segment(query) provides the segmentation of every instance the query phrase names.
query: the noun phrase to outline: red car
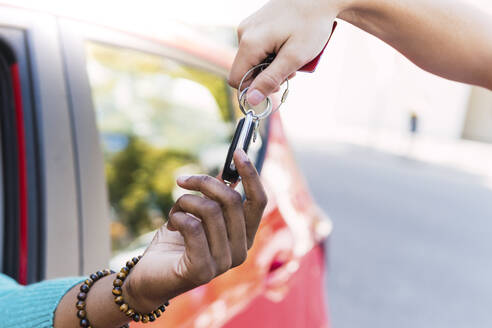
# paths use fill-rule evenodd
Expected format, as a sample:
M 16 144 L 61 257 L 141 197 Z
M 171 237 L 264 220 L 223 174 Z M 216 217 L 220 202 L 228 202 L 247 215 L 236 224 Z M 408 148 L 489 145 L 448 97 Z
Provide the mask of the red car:
M 236 121 L 240 117 L 234 90 L 228 87 L 226 77 L 234 56 L 234 49 L 216 45 L 191 29 L 166 23 L 169 29 L 140 27 L 106 21 L 85 21 L 80 17 L 2 4 L 0 12 L 0 59 L 2 92 L 0 169 L 0 252 L 2 259 L 0 269 L 24 284 L 60 276 L 85 274 L 109 265 L 118 266 L 121 259 L 143 250 L 154 230 L 164 222 L 169 209 L 182 192 L 173 182 L 178 175 L 193 173 L 217 174 L 223 164 Z M 282 129 L 278 112 L 263 122 L 259 138 L 249 153 L 257 165 L 269 197 L 269 202 L 253 247 L 245 263 L 210 282 L 176 298 L 162 319 L 151 325 L 157 327 L 327 327 L 329 323 L 324 295 L 325 251 L 323 244 L 331 230 L 331 224 L 312 199 L 296 164 Z

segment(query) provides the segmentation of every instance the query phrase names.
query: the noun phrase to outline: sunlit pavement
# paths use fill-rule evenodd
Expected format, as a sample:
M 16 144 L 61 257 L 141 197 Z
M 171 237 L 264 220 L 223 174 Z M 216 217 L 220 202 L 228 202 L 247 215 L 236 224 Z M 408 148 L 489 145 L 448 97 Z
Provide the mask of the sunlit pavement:
M 473 175 L 464 170 L 436 164 L 431 160 L 427 163 L 405 156 L 403 151 L 396 155 L 360 146 L 324 142 L 316 146 L 294 145 L 299 162 L 317 202 L 330 215 L 335 225 L 331 239 L 328 293 L 333 328 L 390 327 L 434 327 L 491 327 L 492 319 L 492 191 L 484 175 Z

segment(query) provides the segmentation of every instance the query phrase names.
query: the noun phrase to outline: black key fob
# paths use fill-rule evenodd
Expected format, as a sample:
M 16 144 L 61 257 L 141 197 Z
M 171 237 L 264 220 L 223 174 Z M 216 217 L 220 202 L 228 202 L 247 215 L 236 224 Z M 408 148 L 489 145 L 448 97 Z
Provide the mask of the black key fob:
M 248 114 L 238 122 L 238 124 L 230 146 L 228 152 L 222 174 L 222 178 L 226 183 L 233 184 L 238 181 L 239 175 L 233 161 L 233 157 L 234 151 L 238 148 L 242 148 L 246 153 L 253 138 L 253 142 L 255 138 L 256 129 L 258 121 L 254 116 L 252 112 L 248 112 Z

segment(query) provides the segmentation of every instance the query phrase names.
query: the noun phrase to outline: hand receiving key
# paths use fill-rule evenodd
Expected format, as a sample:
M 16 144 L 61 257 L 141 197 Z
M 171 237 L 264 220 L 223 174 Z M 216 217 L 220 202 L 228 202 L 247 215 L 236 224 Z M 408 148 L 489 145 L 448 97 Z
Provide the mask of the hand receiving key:
M 188 194 L 179 198 L 170 212 L 168 225 L 162 227 L 156 234 L 152 242 L 145 252 L 143 257 L 134 268 L 125 286 L 129 304 L 139 304 L 137 310 L 145 312 L 153 309 L 164 301 L 193 288 L 206 283 L 210 280 L 245 261 L 248 249 L 252 246 L 255 235 L 267 201 L 266 195 L 255 167 L 241 149 L 234 152 L 234 163 L 242 179 L 245 196 L 245 202 L 241 195 L 218 179 L 204 175 L 178 178 L 178 185 L 185 189 L 200 192 L 203 196 Z

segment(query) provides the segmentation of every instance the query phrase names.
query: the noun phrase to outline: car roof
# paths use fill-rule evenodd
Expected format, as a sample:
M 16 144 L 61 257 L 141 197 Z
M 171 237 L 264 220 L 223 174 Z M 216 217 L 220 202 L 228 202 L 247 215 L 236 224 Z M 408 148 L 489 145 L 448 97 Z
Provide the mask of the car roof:
M 141 17 L 127 10 L 120 10 L 122 7 L 113 8 L 101 6 L 101 0 L 97 6 L 87 5 L 85 1 L 71 1 L 47 0 L 43 1 L 29 0 L 0 0 L 0 6 L 4 6 L 52 15 L 58 17 L 113 30 L 158 43 L 189 53 L 223 69 L 228 70 L 232 64 L 235 54 L 235 49 L 231 46 L 223 44 L 213 40 L 205 34 L 200 32 L 197 28 L 184 24 L 165 16 L 159 19 L 158 13 L 145 12 L 145 16 Z

